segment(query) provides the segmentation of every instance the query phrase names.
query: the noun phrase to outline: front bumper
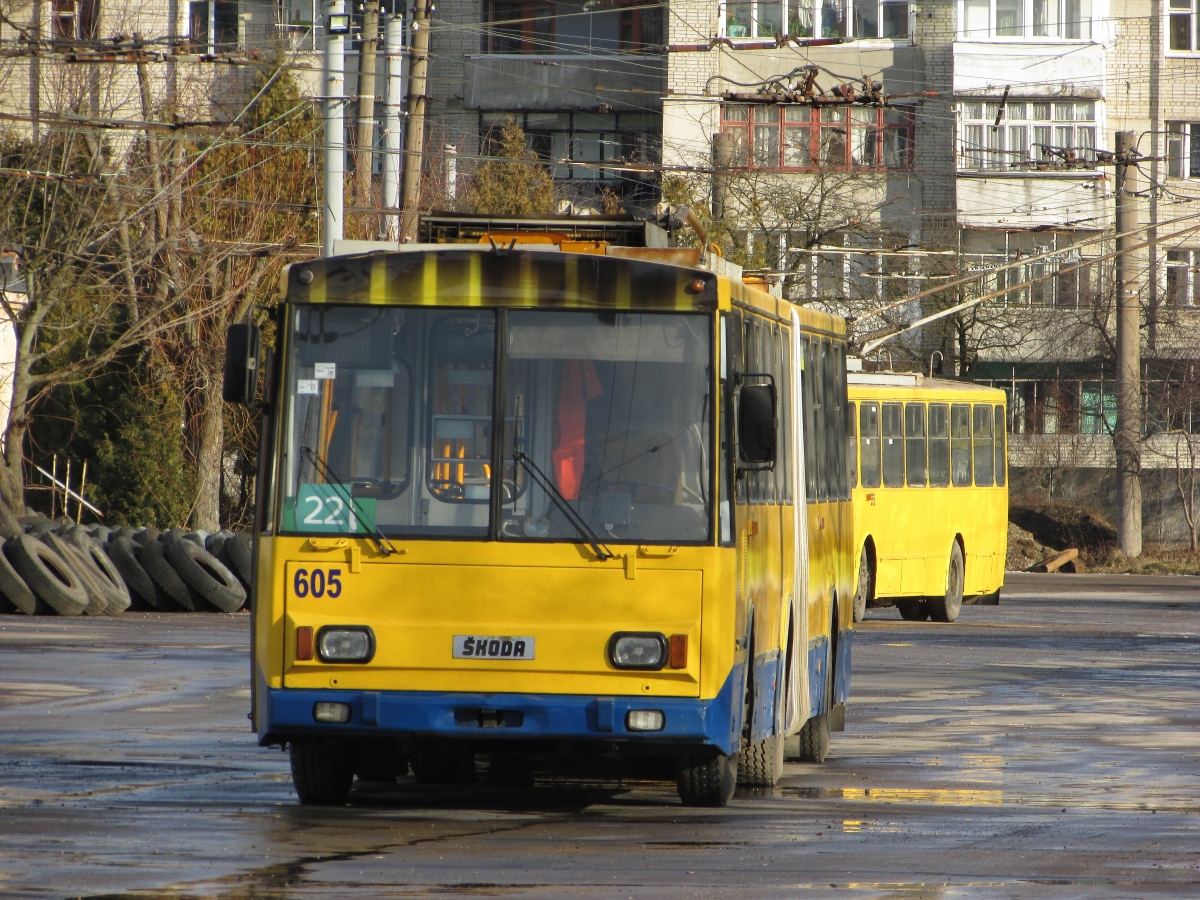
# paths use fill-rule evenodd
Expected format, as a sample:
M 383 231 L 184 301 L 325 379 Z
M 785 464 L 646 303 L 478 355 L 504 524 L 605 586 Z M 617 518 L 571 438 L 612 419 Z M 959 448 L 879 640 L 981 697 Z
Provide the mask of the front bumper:
M 678 698 L 622 696 L 608 697 L 536 694 L 507 694 L 291 689 L 268 689 L 266 727 L 260 730 L 260 744 L 274 744 L 298 735 L 322 735 L 352 738 L 416 735 L 495 740 L 571 739 L 604 741 L 625 740 L 715 747 L 727 755 L 736 749 L 741 731 L 741 703 L 735 708 L 731 698 L 743 696 L 743 667 L 735 667 L 716 697 L 706 700 Z M 633 732 L 624 727 L 629 710 L 662 710 L 665 720 L 663 731 Z M 316 702 L 338 702 L 350 705 L 351 719 L 345 724 L 324 724 L 314 721 L 313 710 Z

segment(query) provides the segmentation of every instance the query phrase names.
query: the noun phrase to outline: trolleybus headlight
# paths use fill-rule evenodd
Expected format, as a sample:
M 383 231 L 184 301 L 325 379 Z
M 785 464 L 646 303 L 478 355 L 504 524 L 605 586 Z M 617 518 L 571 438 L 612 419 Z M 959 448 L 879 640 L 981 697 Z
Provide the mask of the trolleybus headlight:
M 629 710 L 626 715 L 625 723 L 627 731 L 644 732 L 653 732 L 662 731 L 665 725 L 665 717 L 663 712 L 658 710 Z
M 613 635 L 609 643 L 609 657 L 614 667 L 621 669 L 654 670 L 663 668 L 667 660 L 668 643 L 664 635 L 657 633 L 640 633 L 620 632 Z
M 313 717 L 316 722 L 334 724 L 343 724 L 349 721 L 351 717 L 351 708 L 349 704 L 337 702 L 317 702 L 313 709 Z
M 317 648 L 320 659 L 325 662 L 368 663 L 375 653 L 375 638 L 372 630 L 366 626 L 325 626 L 317 633 Z

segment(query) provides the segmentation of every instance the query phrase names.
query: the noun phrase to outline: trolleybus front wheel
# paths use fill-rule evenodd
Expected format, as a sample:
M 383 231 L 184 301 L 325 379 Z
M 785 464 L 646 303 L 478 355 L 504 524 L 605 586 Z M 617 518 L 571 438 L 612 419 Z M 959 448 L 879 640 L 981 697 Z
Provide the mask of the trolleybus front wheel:
M 955 540 L 951 551 L 947 574 L 945 594 L 939 597 L 931 597 L 926 602 L 931 617 L 934 621 L 947 623 L 956 621 L 962 605 L 965 577 L 964 572 L 964 561 L 960 545 Z
M 342 805 L 345 801 L 354 779 L 354 766 L 352 749 L 346 743 L 315 738 L 296 738 L 291 741 L 289 749 L 293 784 L 301 805 Z
M 715 751 L 685 756 L 680 760 L 677 778 L 677 791 L 684 806 L 707 807 L 726 807 L 736 791 L 739 754 L 725 755 Z

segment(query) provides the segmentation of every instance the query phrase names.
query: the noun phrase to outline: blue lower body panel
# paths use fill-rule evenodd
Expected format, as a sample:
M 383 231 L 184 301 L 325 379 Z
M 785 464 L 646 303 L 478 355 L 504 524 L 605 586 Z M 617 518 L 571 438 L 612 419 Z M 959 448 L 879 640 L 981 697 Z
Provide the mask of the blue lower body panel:
M 287 689 L 268 690 L 268 720 L 260 730 L 260 744 L 271 744 L 300 734 L 355 738 L 410 734 L 462 738 L 518 740 L 564 739 L 627 740 L 715 747 L 725 754 L 733 753 L 741 727 L 741 694 L 733 704 L 736 688 L 743 684 L 739 665 L 730 674 L 717 697 L 707 700 L 626 696 L 606 697 L 565 695 Z M 630 710 L 662 710 L 665 721 L 663 731 L 634 733 L 626 729 L 626 715 Z M 314 721 L 314 707 L 317 702 L 347 703 L 351 709 L 351 719 L 343 724 L 325 724 Z

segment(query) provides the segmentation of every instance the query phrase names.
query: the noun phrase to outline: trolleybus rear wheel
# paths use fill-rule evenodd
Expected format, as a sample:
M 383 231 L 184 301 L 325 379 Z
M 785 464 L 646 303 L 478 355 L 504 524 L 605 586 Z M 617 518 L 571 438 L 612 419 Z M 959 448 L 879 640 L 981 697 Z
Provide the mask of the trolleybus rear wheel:
M 922 622 L 929 618 L 929 613 L 926 602 L 922 600 L 910 600 L 908 601 L 898 601 L 896 605 L 903 619 L 907 621 L 913 621 Z
M 835 616 L 831 624 L 831 650 L 825 672 L 824 699 L 824 711 L 808 719 L 798 733 L 798 757 L 801 762 L 822 763 L 828 754 L 830 744 L 831 724 L 830 719 L 834 704 L 834 683 L 837 647 L 837 619 L 835 606 Z
M 681 758 L 677 776 L 677 787 L 680 798 L 685 806 L 706 807 L 726 807 L 736 791 L 739 754 L 725 755 L 715 751 L 703 754 L 689 755 Z
M 931 618 L 938 622 L 955 622 L 960 612 L 963 598 L 964 584 L 964 561 L 960 545 L 955 541 L 952 548 L 948 568 L 945 595 L 938 597 L 931 597 L 926 602 Z
M 867 606 L 872 598 L 873 584 L 873 574 L 870 557 L 866 544 L 863 545 L 860 558 L 857 587 L 853 600 L 852 614 L 854 623 L 860 622 L 864 619 Z
M 293 784 L 302 805 L 340 805 L 344 803 L 352 784 L 354 775 L 353 756 L 350 748 L 344 743 L 313 738 L 298 738 L 290 741 L 290 759 Z

